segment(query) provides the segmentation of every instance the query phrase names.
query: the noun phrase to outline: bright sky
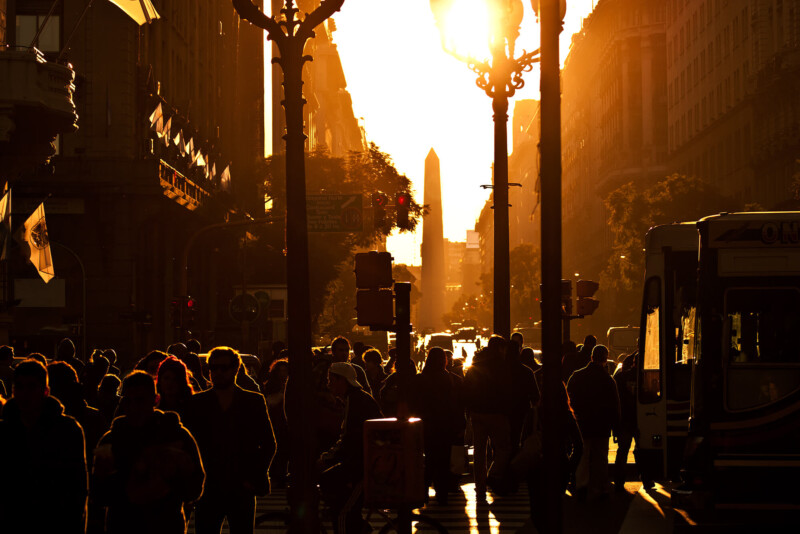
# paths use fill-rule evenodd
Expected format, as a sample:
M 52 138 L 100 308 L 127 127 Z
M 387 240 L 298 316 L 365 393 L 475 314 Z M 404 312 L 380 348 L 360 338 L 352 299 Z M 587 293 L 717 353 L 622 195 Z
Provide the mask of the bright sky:
M 472 229 L 489 193 L 479 185 L 491 183 L 491 167 L 493 159 L 493 125 L 491 99 L 475 85 L 476 76 L 467 66 L 444 52 L 428 0 L 346 0 L 341 11 L 334 16 L 337 28 L 333 38 L 337 43 L 356 117 L 362 117 L 368 138 L 392 157 L 398 170 L 412 180 L 416 200 L 422 203 L 424 188 L 424 160 L 430 149 L 434 149 L 440 158 L 443 202 L 444 236 L 450 240 L 465 241 L 467 229 Z M 389 238 L 388 248 L 397 263 L 420 264 L 421 228 L 415 235 L 394 235 Z M 568 6 L 561 41 L 562 63 L 567 54 L 571 35 L 580 29 L 581 20 L 592 11 L 593 0 L 567 0 Z M 517 46 L 517 54 L 538 48 L 540 30 L 528 0 L 524 0 L 526 12 Z M 538 65 L 523 77 L 527 85 L 513 99 L 539 98 L 539 70 Z M 513 101 L 509 109 L 513 114 Z

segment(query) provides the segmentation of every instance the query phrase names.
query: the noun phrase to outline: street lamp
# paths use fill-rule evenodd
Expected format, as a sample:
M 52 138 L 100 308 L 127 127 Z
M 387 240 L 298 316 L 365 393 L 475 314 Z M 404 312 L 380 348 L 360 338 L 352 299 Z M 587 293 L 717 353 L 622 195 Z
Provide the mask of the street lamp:
M 304 63 L 313 59 L 303 53 L 307 41 L 314 36 L 314 29 L 341 8 L 345 0 L 322 0 L 316 9 L 299 19 L 295 0 L 284 0 L 280 14 L 272 17 L 267 16 L 250 0 L 232 0 L 233 6 L 241 18 L 267 31 L 269 39 L 276 43 L 280 56 L 272 60 L 282 68 L 286 122 L 286 236 L 287 261 L 289 381 L 286 392 L 289 426 L 291 481 L 288 498 L 291 510 L 290 532 L 319 533 L 318 506 L 315 478 L 315 452 L 311 445 L 314 441 L 313 425 L 304 424 L 311 419 L 313 397 L 311 363 L 311 324 L 305 170 L 303 118 L 302 71 Z
M 507 139 L 508 101 L 524 84 L 522 73 L 531 70 L 535 62 L 539 61 L 538 50 L 516 56 L 516 43 L 524 10 L 522 0 L 429 0 L 445 51 L 467 64 L 478 76 L 476 84 L 491 97 L 494 114 L 494 178 L 493 182 L 494 222 L 493 331 L 507 339 L 511 334 L 510 313 L 510 287 L 508 185 L 508 143 Z

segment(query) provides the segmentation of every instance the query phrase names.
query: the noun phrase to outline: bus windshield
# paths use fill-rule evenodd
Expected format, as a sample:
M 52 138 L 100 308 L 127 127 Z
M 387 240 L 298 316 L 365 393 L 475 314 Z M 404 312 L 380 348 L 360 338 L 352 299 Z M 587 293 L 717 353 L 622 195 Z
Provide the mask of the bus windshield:
M 796 287 L 732 287 L 725 290 L 725 328 L 727 373 L 726 380 L 726 405 L 728 410 L 735 411 L 753 409 L 779 401 L 800 388 L 800 294 Z

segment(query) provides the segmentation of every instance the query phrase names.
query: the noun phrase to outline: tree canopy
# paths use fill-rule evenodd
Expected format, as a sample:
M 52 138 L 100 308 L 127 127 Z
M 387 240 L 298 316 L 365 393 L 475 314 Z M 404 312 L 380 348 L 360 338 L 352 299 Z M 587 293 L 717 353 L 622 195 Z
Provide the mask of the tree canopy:
M 359 193 L 364 195 L 364 226 L 361 232 L 339 232 L 309 233 L 311 307 L 313 326 L 317 327 L 326 305 L 335 307 L 325 311 L 325 315 L 354 317 L 353 305 L 347 311 L 342 304 L 327 298 L 330 294 L 342 296 L 344 291 L 349 291 L 353 265 L 353 254 L 357 249 L 370 247 L 385 238 L 397 226 L 391 210 L 387 210 L 387 225 L 374 226 L 368 201 L 373 193 L 382 192 L 392 200 L 398 192 L 411 192 L 411 183 L 407 176 L 398 172 L 390 156 L 382 151 L 375 143 L 371 143 L 365 152 L 352 152 L 345 158 L 332 156 L 324 149 L 305 154 L 307 195 L 324 194 L 350 194 Z M 285 154 L 277 154 L 267 159 L 267 171 L 263 187 L 264 198 L 272 199 L 274 213 L 282 213 L 285 208 Z M 413 198 L 409 209 L 409 227 L 400 231 L 413 231 L 421 219 L 423 208 Z M 343 334 L 344 321 L 341 317 L 329 325 Z M 281 226 L 281 231 L 272 233 L 272 239 L 285 239 Z M 353 298 L 355 288 L 352 281 Z

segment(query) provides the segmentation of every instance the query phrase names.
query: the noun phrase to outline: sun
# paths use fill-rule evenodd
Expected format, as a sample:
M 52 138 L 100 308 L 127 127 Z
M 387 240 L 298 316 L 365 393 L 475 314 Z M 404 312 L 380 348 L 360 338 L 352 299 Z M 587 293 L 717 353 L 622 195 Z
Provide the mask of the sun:
M 444 48 L 449 51 L 458 55 L 484 61 L 488 58 L 488 50 L 490 15 L 485 0 L 460 0 L 452 3 L 447 11 L 442 16 L 440 26 Z

